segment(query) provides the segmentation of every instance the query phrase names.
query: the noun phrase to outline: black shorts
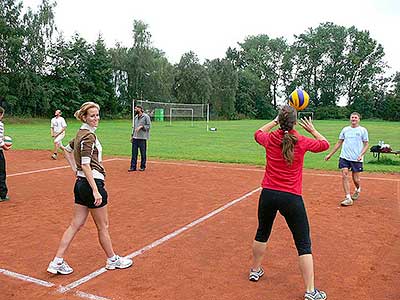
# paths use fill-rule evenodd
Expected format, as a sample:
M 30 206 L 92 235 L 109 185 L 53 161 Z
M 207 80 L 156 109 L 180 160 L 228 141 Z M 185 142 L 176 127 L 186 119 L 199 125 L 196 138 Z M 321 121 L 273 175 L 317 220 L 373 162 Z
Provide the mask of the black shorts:
M 98 190 L 102 197 L 102 202 L 99 206 L 95 206 L 94 203 L 95 200 L 93 195 L 93 191 L 87 179 L 82 177 L 78 177 L 74 187 L 75 203 L 85 206 L 89 208 L 99 208 L 104 206 L 107 204 L 108 196 L 107 192 L 104 187 L 104 181 L 100 179 L 94 179 L 97 186 Z
M 285 219 L 292 234 L 299 255 L 312 254 L 309 224 L 303 200 L 301 196 L 286 192 L 267 189 L 264 187 L 260 195 L 258 210 L 258 221 L 259 223 L 256 235 L 255 240 L 259 242 L 266 243 L 269 239 L 275 218 L 278 210 Z
M 353 172 L 362 172 L 363 170 L 363 163 L 361 162 L 350 161 L 340 157 L 339 159 L 339 163 L 338 165 L 339 169 L 347 168 Z

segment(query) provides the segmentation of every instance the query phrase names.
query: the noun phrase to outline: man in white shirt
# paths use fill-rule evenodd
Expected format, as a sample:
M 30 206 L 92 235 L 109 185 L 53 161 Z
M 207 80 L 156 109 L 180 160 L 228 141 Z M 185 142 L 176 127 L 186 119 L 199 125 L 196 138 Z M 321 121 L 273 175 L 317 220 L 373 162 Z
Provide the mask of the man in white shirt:
M 339 160 L 339 167 L 342 171 L 342 181 L 345 194 L 345 198 L 341 203 L 342 206 L 349 206 L 353 205 L 353 200 L 357 200 L 361 191 L 360 184 L 360 178 L 359 173 L 363 171 L 363 157 L 368 148 L 368 133 L 367 129 L 359 125 L 361 117 L 359 113 L 353 112 L 350 117 L 350 125 L 343 128 L 339 136 L 339 140 L 338 141 L 332 150 L 325 158 L 325 160 L 329 160 L 336 151 L 341 147 L 342 148 Z M 355 186 L 355 192 L 350 196 L 349 170 L 351 170 L 353 182 Z
M 56 110 L 55 112 L 55 116 L 51 120 L 51 135 L 54 139 L 54 148 L 53 155 L 51 156 L 55 161 L 57 158 L 58 149 L 62 146 L 62 140 L 65 136 L 65 132 L 67 125 L 65 119 L 60 115 L 62 114 L 60 110 Z

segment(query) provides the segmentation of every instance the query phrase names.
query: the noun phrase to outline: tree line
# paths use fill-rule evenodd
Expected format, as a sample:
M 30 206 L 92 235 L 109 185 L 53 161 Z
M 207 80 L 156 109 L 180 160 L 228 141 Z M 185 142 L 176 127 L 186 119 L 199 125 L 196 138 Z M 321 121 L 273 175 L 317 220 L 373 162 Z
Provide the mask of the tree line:
M 0 0 L 0 104 L 14 116 L 49 116 L 56 109 L 61 109 L 68 117 L 85 101 L 95 101 L 101 105 L 103 115 L 112 119 L 130 115 L 132 98 L 163 102 L 194 103 L 210 103 L 213 117 L 229 119 L 246 118 L 274 118 L 276 107 L 298 86 L 309 92 L 311 101 L 308 109 L 314 111 L 316 118 L 347 118 L 350 111 L 358 111 L 366 118 L 381 118 L 387 120 L 400 120 L 400 72 L 388 77 L 383 46 L 371 37 L 368 31 L 358 29 L 353 26 L 348 28 L 328 22 L 294 36 L 294 40 L 291 44 L 284 37 L 272 38 L 265 34 L 247 37 L 234 48 L 228 48 L 224 57 L 201 62 L 196 54 L 190 51 L 182 55 L 179 63 L 171 64 L 162 50 L 153 47 L 148 24 L 140 20 L 133 20 L 133 44 L 128 47 L 118 44 L 111 48 L 107 48 L 101 34 L 95 43 L 89 43 L 77 33 L 68 39 L 58 32 L 54 19 L 55 2 L 44 0 L 35 11 L 29 8 L 23 13 L 23 3 L 16 0 Z M 345 102 L 346 106 L 338 106 L 338 101 Z

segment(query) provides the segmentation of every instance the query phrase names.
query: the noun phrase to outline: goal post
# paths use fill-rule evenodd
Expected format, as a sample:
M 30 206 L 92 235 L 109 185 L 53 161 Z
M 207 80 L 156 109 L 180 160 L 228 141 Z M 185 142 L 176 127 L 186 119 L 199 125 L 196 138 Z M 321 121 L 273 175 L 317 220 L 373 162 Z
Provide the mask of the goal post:
M 172 125 L 172 118 L 175 117 L 181 117 L 185 118 L 190 117 L 191 119 L 192 128 L 194 125 L 194 112 L 193 108 L 180 108 L 170 107 L 170 125 Z
M 209 104 L 187 103 L 159 102 L 144 100 L 132 100 L 132 123 L 134 120 L 134 107 L 138 105 L 142 106 L 145 113 L 149 115 L 152 121 L 168 121 L 171 126 L 174 120 L 190 120 L 192 128 L 195 124 L 195 121 L 205 121 L 206 125 L 206 129 L 208 132 L 210 117 Z
M 314 120 L 314 112 L 312 111 L 299 111 L 297 115 L 297 117 L 299 120 L 303 118 L 311 118 L 311 120 Z

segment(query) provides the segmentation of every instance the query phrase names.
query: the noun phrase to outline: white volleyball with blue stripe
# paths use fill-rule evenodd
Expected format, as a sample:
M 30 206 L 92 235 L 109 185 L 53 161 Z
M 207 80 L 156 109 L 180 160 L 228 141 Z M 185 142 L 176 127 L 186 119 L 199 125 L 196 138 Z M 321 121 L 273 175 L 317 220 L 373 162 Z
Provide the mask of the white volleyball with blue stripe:
M 291 93 L 289 97 L 289 105 L 293 107 L 297 110 L 299 111 L 303 110 L 308 106 L 309 102 L 309 96 L 307 92 L 303 90 L 299 89 L 297 89 Z

